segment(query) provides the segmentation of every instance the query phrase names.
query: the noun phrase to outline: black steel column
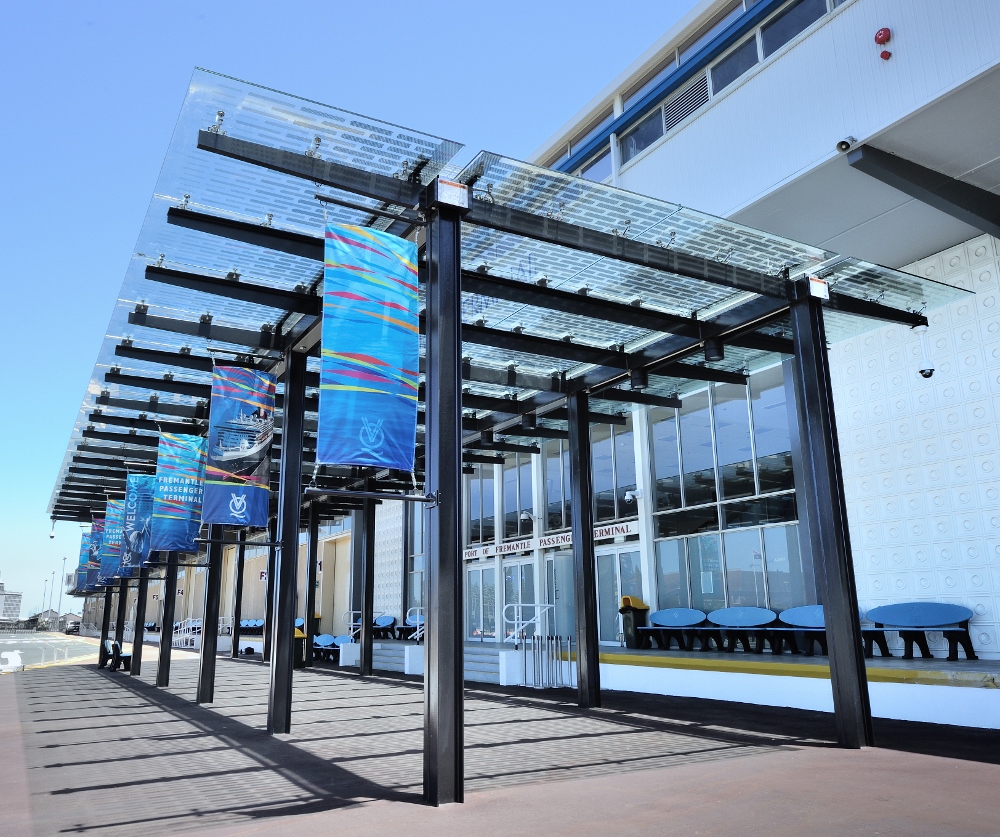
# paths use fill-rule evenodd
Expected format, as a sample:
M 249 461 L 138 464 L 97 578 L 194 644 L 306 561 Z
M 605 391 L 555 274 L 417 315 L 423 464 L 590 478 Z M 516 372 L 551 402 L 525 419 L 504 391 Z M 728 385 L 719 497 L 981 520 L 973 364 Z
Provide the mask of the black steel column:
M 591 450 L 588 394 L 582 393 L 571 393 L 567 399 L 569 433 L 571 522 L 576 620 L 578 697 L 579 706 L 586 708 L 601 707 L 594 541 L 592 454 Z
M 302 490 L 302 443 L 303 439 L 306 355 L 289 350 L 285 355 L 284 396 L 278 512 L 278 548 L 275 571 L 275 588 L 272 624 L 272 647 L 268 712 L 268 732 L 273 734 L 290 732 L 294 638 L 295 604 Z
M 134 634 L 130 671 L 130 675 L 135 676 L 141 674 L 141 666 L 144 643 L 144 629 L 146 610 L 149 573 L 149 567 L 143 566 L 140 570 L 137 594 Z
M 305 594 L 305 612 L 304 631 L 306 635 L 304 653 L 304 665 L 311 668 L 313 662 L 313 633 L 315 629 L 314 621 L 316 602 L 316 588 L 318 573 L 318 547 L 319 507 L 315 501 L 309 505 L 308 532 L 308 551 L 306 567 Z
M 163 600 L 162 605 L 162 617 L 160 629 L 158 664 L 156 683 L 157 687 L 165 687 L 169 686 L 171 656 L 177 589 L 178 559 L 178 553 L 172 551 L 167 553 L 167 563 L 162 591 Z
M 238 536 L 239 543 L 235 566 L 234 589 L 233 620 L 231 653 L 230 658 L 238 658 L 241 635 L 240 623 L 242 616 L 242 595 L 244 579 L 246 540 L 247 533 L 246 529 L 241 529 Z
M 374 575 L 375 513 L 376 503 L 366 499 L 362 515 L 363 531 L 363 554 L 361 584 L 362 596 L 360 622 L 360 656 L 359 675 L 364 676 L 371 676 L 373 668 Z M 366 482 L 366 488 L 370 487 Z
M 843 747 L 854 748 L 874 745 L 865 665 L 835 419 L 822 305 L 819 299 L 809 295 L 808 279 L 794 285 L 791 317 L 795 354 L 792 365 L 795 387 L 802 474 L 796 474 L 799 516 L 807 521 L 808 542 L 801 545 L 811 554 L 823 600 L 829 651 L 829 660 L 838 743 Z
M 221 578 L 223 566 L 223 552 L 224 526 L 220 524 L 211 524 L 208 529 L 209 542 L 207 546 L 208 564 L 206 582 L 205 603 L 201 631 L 201 643 L 199 661 L 199 674 L 196 697 L 196 703 L 214 703 L 214 686 L 218 645 L 218 637 L 221 591 Z
M 126 612 L 128 593 L 128 579 L 122 578 L 119 583 L 118 599 L 115 632 L 115 640 L 122 646 L 126 617 Z
M 424 801 L 433 805 L 464 801 L 464 696 L 462 547 L 461 374 L 461 217 L 458 209 L 442 205 L 429 211 L 426 241 L 427 273 L 426 296 L 426 489 L 438 499 L 427 515 L 426 545 L 425 672 L 424 682 L 425 712 L 423 774 Z
M 270 662 L 272 641 L 276 559 L 277 551 L 275 546 L 269 546 L 265 591 L 265 609 L 262 654 L 262 661 Z M 273 545 L 277 539 L 277 518 L 269 519 L 268 532 L 268 541 Z
M 105 590 L 101 634 L 99 652 L 99 667 L 103 667 L 106 663 L 108 658 L 106 651 L 106 643 L 109 638 L 110 630 L 111 605 L 113 593 L 113 588 L 109 585 Z

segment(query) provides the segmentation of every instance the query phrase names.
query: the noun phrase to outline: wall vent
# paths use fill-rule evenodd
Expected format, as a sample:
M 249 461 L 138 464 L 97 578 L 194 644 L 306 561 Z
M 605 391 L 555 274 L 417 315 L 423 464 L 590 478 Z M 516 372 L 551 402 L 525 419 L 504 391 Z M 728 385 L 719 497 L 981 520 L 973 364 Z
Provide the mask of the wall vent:
M 703 74 L 664 102 L 664 133 L 668 132 L 693 112 L 709 101 L 709 96 L 707 74 Z

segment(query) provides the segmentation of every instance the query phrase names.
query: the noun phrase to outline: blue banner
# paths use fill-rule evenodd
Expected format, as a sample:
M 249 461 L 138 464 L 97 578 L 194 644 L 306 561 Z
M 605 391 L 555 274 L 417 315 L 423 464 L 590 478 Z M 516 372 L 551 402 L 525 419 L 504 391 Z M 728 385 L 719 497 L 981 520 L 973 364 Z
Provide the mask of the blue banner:
M 124 500 L 118 499 L 109 499 L 106 504 L 105 521 L 101 551 L 100 566 L 98 573 L 98 584 L 104 586 L 112 584 L 120 569 L 122 545 L 122 537 L 124 510 Z
M 415 448 L 419 373 L 419 332 L 417 250 L 415 243 L 369 228 L 333 224 L 326 226 L 319 414 L 317 461 L 322 463 L 386 467 L 412 472 Z
M 238 526 L 267 527 L 268 517 L 270 469 L 270 452 L 273 436 L 276 379 L 274 375 L 243 367 L 215 366 L 213 377 L 204 500 L 202 522 Z
M 89 548 L 90 552 L 87 567 L 86 586 L 87 592 L 94 592 L 98 586 L 98 578 L 103 540 L 103 534 L 105 522 L 104 518 L 94 518 L 92 524 L 89 540 Z
M 139 567 L 148 561 L 150 552 L 149 548 L 156 479 L 155 475 L 129 474 L 126 483 L 126 492 L 124 507 L 121 568 L 123 576 L 135 576 Z
M 195 539 L 200 532 L 206 461 L 206 439 L 200 436 L 161 432 L 159 443 L 149 551 L 198 552 Z
M 90 556 L 91 532 L 84 532 L 81 536 L 81 541 L 78 564 L 76 571 L 75 589 L 81 591 L 86 587 L 86 577 Z

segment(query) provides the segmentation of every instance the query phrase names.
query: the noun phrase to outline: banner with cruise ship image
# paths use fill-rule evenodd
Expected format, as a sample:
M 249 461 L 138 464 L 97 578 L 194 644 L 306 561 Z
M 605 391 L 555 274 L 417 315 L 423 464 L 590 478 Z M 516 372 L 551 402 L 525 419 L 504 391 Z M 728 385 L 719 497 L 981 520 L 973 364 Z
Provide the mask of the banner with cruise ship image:
M 268 515 L 270 464 L 270 450 L 273 438 L 276 379 L 274 375 L 245 367 L 216 365 L 213 376 L 205 485 L 202 522 L 238 526 L 266 527 Z
M 149 551 L 193 553 L 199 551 L 195 540 L 200 532 L 208 440 L 201 436 L 161 432 L 159 440 L 150 535 Z
M 134 576 L 139 568 L 148 561 L 152 512 L 156 482 L 155 475 L 137 474 L 128 474 L 126 482 L 126 491 L 124 506 L 121 567 L 123 576 Z
M 415 448 L 419 373 L 419 333 L 417 245 L 393 235 L 371 229 L 347 225 L 329 224 L 326 228 L 317 462 L 332 464 L 387 467 L 412 472 Z
M 104 586 L 114 583 L 115 579 L 119 574 L 121 558 L 122 534 L 124 511 L 124 499 L 109 499 L 106 504 L 105 521 L 101 551 L 100 566 L 98 573 L 98 584 Z
M 93 518 L 89 539 L 89 548 L 90 552 L 87 565 L 86 590 L 93 593 L 98 587 L 98 579 L 103 541 L 103 534 L 105 521 L 103 517 Z
M 87 569 L 89 563 L 90 553 L 91 532 L 84 532 L 81 536 L 78 565 L 76 572 L 75 590 L 81 591 L 85 588 Z

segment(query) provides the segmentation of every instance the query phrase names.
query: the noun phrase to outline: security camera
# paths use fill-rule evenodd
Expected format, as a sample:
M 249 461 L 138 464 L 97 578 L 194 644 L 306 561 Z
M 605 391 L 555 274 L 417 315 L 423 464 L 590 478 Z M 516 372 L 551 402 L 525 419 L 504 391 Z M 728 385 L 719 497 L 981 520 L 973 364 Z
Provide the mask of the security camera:
M 849 136 L 837 142 L 836 146 L 837 152 L 845 153 L 851 149 L 857 142 L 856 138 Z
M 641 489 L 636 489 L 627 491 L 624 495 L 624 499 L 626 503 L 633 503 L 638 499 L 642 497 L 642 493 Z
M 918 370 L 919 374 L 925 379 L 929 379 L 933 376 L 935 369 L 934 363 L 929 357 L 927 350 L 926 339 L 927 325 L 914 326 L 914 331 L 919 335 L 921 347 L 921 364 Z

